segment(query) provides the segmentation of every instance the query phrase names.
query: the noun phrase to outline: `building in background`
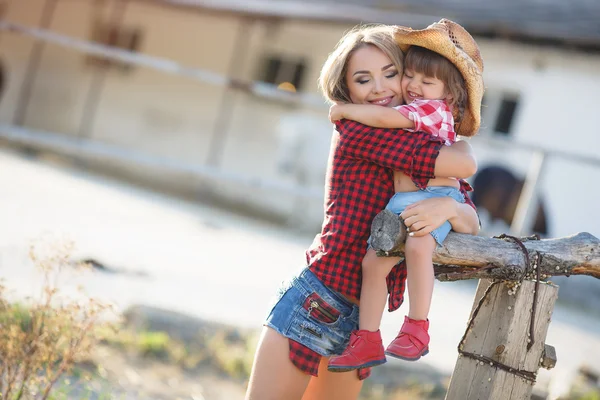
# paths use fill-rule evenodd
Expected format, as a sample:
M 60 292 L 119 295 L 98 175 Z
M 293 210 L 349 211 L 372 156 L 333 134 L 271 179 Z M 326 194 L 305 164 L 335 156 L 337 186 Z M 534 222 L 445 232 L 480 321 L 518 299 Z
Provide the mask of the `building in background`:
M 594 121 L 600 89 L 600 3 L 588 1 L 510 1 L 498 2 L 430 0 L 347 2 L 337 1 L 79 0 L 3 0 L 3 20 L 84 41 L 94 42 L 177 63 L 172 73 L 146 65 L 128 63 L 26 35 L 4 31 L 0 35 L 0 61 L 5 67 L 4 88 L 0 105 L 0 120 L 3 132 L 19 127 L 119 150 L 120 158 L 109 162 L 98 156 L 86 156 L 87 165 L 192 195 L 207 191 L 217 198 L 282 218 L 300 215 L 311 231 L 319 227 L 322 211 L 321 193 L 331 127 L 327 120 L 327 106 L 318 95 L 316 83 L 322 63 L 345 31 L 360 23 L 380 22 L 422 28 L 444 16 L 463 24 L 476 38 L 484 57 L 486 89 L 481 133 L 471 141 L 477 152 L 481 171 L 491 166 L 505 170 L 514 177 L 518 191 L 490 196 L 498 201 L 481 206 L 485 233 L 493 234 L 509 230 L 522 184 L 529 172 L 542 201 L 548 236 L 563 236 L 585 230 L 600 237 L 600 211 L 595 202 L 600 192 L 593 183 L 600 172 L 600 133 Z M 535 218 L 527 217 L 520 232 L 530 232 Z M 270 95 L 276 87 L 290 99 Z M 139 162 L 143 158 L 155 160 L 153 167 Z M 300 190 L 283 190 L 301 182 Z M 503 217 L 491 222 L 486 215 Z M 537 210 L 535 195 L 530 209 Z

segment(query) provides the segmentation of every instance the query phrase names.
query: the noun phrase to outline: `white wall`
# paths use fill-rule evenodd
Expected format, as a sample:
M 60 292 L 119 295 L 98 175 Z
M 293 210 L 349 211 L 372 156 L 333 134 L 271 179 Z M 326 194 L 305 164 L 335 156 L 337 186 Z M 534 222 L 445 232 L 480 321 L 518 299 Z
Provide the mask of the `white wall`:
M 520 99 L 511 137 L 517 143 L 538 144 L 544 149 L 600 158 L 600 129 L 594 117 L 598 116 L 600 84 L 598 73 L 600 69 L 600 55 L 593 55 L 561 49 L 544 48 L 499 41 L 479 40 L 485 64 L 484 76 L 487 92 L 502 91 L 520 93 Z M 548 204 L 551 236 L 563 236 L 586 230 L 600 237 L 600 210 L 596 205 L 600 190 L 594 183 L 600 173 L 600 162 L 594 165 L 549 155 L 540 188 Z M 490 128 L 493 122 L 484 120 L 481 137 L 472 140 L 477 152 L 481 167 L 491 163 L 498 163 L 509 167 L 522 177 L 526 174 L 531 158 L 531 152 L 510 146 L 491 146 L 484 144 L 482 139 L 491 134 L 486 128 Z

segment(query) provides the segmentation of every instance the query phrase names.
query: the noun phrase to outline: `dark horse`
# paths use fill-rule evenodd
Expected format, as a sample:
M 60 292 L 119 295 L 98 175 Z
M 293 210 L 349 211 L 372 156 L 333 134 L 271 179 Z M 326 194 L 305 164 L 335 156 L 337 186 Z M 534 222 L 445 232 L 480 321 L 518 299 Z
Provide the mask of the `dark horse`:
M 510 171 L 500 166 L 489 166 L 479 171 L 475 177 L 473 183 L 474 192 L 471 198 L 477 207 L 486 209 L 492 219 L 500 219 L 510 226 L 513 220 L 519 198 L 523 187 L 524 181 L 519 179 Z M 537 207 L 537 212 L 533 227 L 533 233 L 537 233 L 545 237 L 548 233 L 548 228 L 546 214 L 543 203 L 543 199 L 539 199 Z

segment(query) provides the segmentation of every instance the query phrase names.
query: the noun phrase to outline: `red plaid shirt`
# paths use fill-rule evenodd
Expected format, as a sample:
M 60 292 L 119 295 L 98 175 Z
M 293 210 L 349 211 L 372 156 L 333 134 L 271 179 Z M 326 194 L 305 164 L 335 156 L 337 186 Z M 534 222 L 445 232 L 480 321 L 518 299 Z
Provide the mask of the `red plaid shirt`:
M 454 129 L 454 118 L 447 103 L 443 100 L 433 100 L 417 99 L 406 105 L 395 107 L 402 115 L 414 122 L 415 128 L 410 131 L 423 131 L 439 137 L 443 139 L 446 145 L 450 145 L 456 141 L 456 133 Z
M 359 299 L 362 277 L 361 268 L 362 260 L 366 252 L 371 223 L 375 215 L 384 208 L 394 193 L 393 170 L 405 171 L 419 188 L 426 187 L 428 180 L 434 176 L 435 163 L 443 140 L 424 132 L 417 132 L 406 135 L 402 130 L 373 128 L 350 120 L 337 121 L 326 178 L 325 216 L 321 232 L 306 252 L 307 265 L 326 286 L 350 298 Z M 398 309 L 403 301 L 407 266 L 402 262 L 393 268 L 387 279 L 389 298 L 388 304 L 389 312 Z M 290 359 L 300 369 L 316 377 L 321 355 L 290 339 Z M 361 380 L 370 375 L 370 368 L 358 371 Z M 466 193 L 467 186 L 461 185 L 465 198 L 472 205 Z

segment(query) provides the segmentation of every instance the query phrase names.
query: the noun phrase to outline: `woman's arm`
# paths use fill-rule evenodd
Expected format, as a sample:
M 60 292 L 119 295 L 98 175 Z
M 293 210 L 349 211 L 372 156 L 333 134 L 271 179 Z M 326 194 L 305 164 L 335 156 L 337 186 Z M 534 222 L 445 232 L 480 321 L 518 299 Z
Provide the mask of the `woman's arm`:
M 333 122 L 343 119 L 353 120 L 369 126 L 381 128 L 414 128 L 415 123 L 403 115 L 395 109 L 376 105 L 360 104 L 336 104 L 331 106 L 329 114 L 330 121 Z
M 374 128 L 349 119 L 335 122 L 336 129 L 339 134 L 338 150 L 343 157 L 371 162 L 386 168 L 406 172 L 420 188 L 426 187 L 428 180 L 434 177 L 435 163 L 439 153 L 439 149 L 444 145 L 440 140 L 432 140 L 431 135 L 421 132 L 416 132 L 406 135 L 402 130 L 392 129 Z
M 374 128 L 351 120 L 336 121 L 336 129 L 339 133 L 339 149 L 345 157 L 369 161 L 384 167 L 405 172 L 420 187 L 425 187 L 429 179 L 437 175 L 447 177 L 455 177 L 459 178 L 471 176 L 476 169 L 476 162 L 468 143 L 462 144 L 457 143 L 452 146 L 443 146 L 441 139 L 432 138 L 429 134 L 422 132 L 414 132 L 407 136 L 401 129 Z M 441 164 L 437 166 L 438 153 L 441 158 Z
M 411 236 L 425 236 L 442 225 L 445 221 L 449 221 L 453 230 L 460 233 L 475 234 L 479 233 L 479 219 L 475 210 L 471 205 L 464 203 L 460 203 L 449 197 L 441 197 L 422 200 L 408 206 L 400 215 L 403 219 L 407 227 Z
M 464 179 L 471 177 L 477 172 L 477 163 L 472 148 L 468 142 L 464 141 L 459 141 L 450 146 L 446 146 L 441 149 L 435 165 L 435 177 L 452 177 Z

